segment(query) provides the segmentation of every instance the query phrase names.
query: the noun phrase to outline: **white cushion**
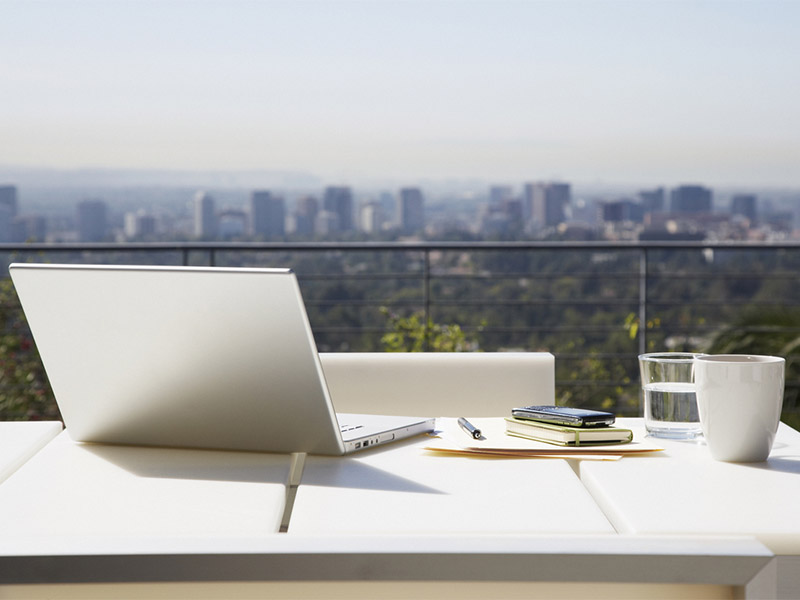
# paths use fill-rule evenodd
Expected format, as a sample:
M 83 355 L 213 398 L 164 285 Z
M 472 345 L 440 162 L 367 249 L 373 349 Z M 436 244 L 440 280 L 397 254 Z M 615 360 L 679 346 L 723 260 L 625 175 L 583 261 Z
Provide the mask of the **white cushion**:
M 337 412 L 419 416 L 505 416 L 516 406 L 555 404 L 554 359 L 553 354 L 540 352 L 501 352 L 497 353 L 320 353 L 323 370 Z

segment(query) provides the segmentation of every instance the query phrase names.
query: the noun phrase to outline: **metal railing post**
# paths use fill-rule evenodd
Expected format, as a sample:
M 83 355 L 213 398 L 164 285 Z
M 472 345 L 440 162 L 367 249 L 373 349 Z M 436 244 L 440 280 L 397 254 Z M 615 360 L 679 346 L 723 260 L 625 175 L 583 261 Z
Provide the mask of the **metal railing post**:
M 429 351 L 429 340 L 430 332 L 429 327 L 431 318 L 430 303 L 430 249 L 424 249 L 423 272 L 423 304 L 424 332 L 424 342 L 423 347 L 424 351 Z
M 647 296 L 648 292 L 647 288 L 648 270 L 648 248 L 641 248 L 640 253 L 639 278 L 639 312 L 638 316 L 639 322 L 638 334 L 639 350 L 639 354 L 647 353 Z

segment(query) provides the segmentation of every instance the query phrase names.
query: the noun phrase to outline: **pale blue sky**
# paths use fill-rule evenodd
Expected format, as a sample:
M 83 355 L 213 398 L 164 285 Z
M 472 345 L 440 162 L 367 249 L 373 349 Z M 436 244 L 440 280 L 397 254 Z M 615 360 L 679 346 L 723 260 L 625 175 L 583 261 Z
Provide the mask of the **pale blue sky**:
M 34 1 L 0 0 L 0 164 L 67 168 L 102 167 L 306 170 L 331 179 L 472 177 L 513 181 L 557 177 L 572 181 L 800 185 L 800 2 L 517 1 L 322 1 Z

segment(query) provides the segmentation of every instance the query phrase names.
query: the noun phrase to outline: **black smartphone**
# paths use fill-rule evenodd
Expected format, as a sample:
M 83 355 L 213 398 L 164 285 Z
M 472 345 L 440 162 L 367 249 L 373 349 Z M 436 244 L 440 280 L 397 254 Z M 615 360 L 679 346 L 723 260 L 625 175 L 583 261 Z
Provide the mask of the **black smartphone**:
M 603 427 L 612 425 L 615 421 L 615 415 L 609 412 L 575 408 L 554 406 L 530 406 L 512 409 L 512 417 L 574 427 Z

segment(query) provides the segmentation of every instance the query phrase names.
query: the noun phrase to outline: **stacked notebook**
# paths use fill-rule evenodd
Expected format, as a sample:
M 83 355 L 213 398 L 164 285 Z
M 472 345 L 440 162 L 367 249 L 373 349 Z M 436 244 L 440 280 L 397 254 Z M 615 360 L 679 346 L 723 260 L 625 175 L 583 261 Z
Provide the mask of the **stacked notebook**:
M 575 427 L 551 424 L 533 420 L 508 417 L 505 421 L 507 434 L 517 437 L 564 446 L 580 446 L 622 444 L 632 442 L 634 433 L 629 429 L 614 427 Z

